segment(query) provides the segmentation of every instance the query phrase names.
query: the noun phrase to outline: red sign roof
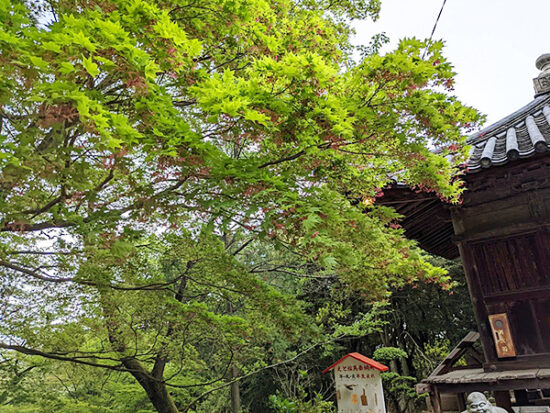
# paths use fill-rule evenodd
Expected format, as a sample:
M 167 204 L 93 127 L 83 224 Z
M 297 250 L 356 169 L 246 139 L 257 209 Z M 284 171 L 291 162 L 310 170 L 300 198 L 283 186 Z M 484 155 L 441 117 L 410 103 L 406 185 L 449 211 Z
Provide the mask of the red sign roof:
M 322 372 L 323 374 L 329 371 L 335 367 L 347 358 L 350 357 L 355 359 L 365 364 L 382 372 L 387 371 L 389 368 L 386 366 L 356 352 L 348 354 L 327 368 Z

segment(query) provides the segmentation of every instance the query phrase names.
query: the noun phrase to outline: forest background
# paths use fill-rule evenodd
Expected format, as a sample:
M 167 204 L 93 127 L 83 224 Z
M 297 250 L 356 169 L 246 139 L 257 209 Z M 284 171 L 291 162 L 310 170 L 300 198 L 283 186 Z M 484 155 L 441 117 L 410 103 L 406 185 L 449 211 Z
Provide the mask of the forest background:
M 465 134 L 477 126 L 483 117 L 452 96 L 454 71 L 442 53 L 442 42 L 404 39 L 392 53 L 378 54 L 385 37 L 376 35 L 369 46 L 351 47 L 351 20 L 377 17 L 381 6 L 378 0 L 321 1 L 297 0 L 208 1 L 98 0 L 0 1 L 0 340 L 0 404 L 3 412 L 115 412 L 330 411 L 334 397 L 329 377 L 321 377 L 320 370 L 353 349 L 391 364 L 391 372 L 385 377 L 389 403 L 394 411 L 416 410 L 421 402 L 411 388 L 473 324 L 458 264 L 430 257 L 404 236 L 395 212 L 374 202 L 393 181 L 404 182 L 419 191 L 433 192 L 450 203 L 459 201 L 462 189 L 458 167 L 466 159 Z

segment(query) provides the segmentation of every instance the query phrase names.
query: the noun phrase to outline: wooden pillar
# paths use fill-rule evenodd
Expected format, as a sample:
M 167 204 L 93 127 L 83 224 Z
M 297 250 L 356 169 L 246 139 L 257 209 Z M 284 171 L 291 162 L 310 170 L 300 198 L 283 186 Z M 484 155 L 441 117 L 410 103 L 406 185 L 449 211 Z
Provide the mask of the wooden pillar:
M 440 394 L 437 388 L 433 384 L 432 386 L 432 390 L 430 393 L 430 402 L 434 413 L 442 413 L 442 409 L 441 402 Z
M 466 279 L 468 288 L 474 309 L 474 313 L 478 327 L 481 342 L 485 358 L 485 362 L 493 362 L 497 360 L 496 351 L 492 339 L 492 333 L 488 325 L 488 317 L 487 310 L 483 301 L 483 297 L 480 283 L 479 283 L 477 267 L 470 247 L 463 242 L 458 242 L 457 245 L 462 259 L 463 267 L 465 271 Z
M 459 410 L 461 412 L 466 410 L 466 397 L 465 393 L 458 393 L 456 394 Z
M 509 391 L 494 391 L 495 403 L 497 406 L 505 409 L 509 412 L 512 412 L 511 405 L 510 395 Z

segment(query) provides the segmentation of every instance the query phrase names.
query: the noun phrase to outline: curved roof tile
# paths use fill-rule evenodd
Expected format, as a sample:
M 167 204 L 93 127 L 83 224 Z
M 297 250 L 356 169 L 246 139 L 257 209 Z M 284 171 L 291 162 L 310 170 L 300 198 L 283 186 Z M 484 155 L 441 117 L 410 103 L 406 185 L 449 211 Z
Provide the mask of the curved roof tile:
M 532 102 L 510 115 L 471 136 L 467 142 L 473 146 L 467 169 L 468 173 L 478 172 L 483 169 L 504 164 L 511 161 L 532 156 L 538 152 L 544 152 L 550 149 L 550 93 L 546 93 L 536 97 Z

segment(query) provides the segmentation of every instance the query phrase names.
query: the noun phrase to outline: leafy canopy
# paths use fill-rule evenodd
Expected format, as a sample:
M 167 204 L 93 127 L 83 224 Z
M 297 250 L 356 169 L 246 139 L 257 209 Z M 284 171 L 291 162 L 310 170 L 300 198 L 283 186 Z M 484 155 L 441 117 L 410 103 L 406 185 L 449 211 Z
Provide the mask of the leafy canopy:
M 463 131 L 480 120 L 476 111 L 461 104 L 451 94 L 454 72 L 442 54 L 442 44 L 406 39 L 391 54 L 370 54 L 357 63 L 352 60 L 350 18 L 377 17 L 379 0 L 321 1 L 280 0 L 276 1 L 66 0 L 43 2 L 0 0 L 0 292 L 3 302 L 0 325 L 3 348 L 132 372 L 159 411 L 176 411 L 161 388 L 166 384 L 198 386 L 196 375 L 187 379 L 180 365 L 197 372 L 209 357 L 227 362 L 261 361 L 262 347 L 271 335 L 282 333 L 290 340 L 307 323 L 293 294 L 258 276 L 258 271 L 336 278 L 373 299 L 384 297 L 388 290 L 425 277 L 445 282 L 444 272 L 430 265 L 394 222 L 398 218 L 389 208 L 373 207 L 371 201 L 387 183 L 397 180 L 455 201 L 461 192 L 456 166 L 465 160 Z M 284 265 L 264 262 L 273 248 L 284 251 Z M 211 372 L 227 378 L 221 361 Z M 240 258 L 252 246 L 255 254 Z

